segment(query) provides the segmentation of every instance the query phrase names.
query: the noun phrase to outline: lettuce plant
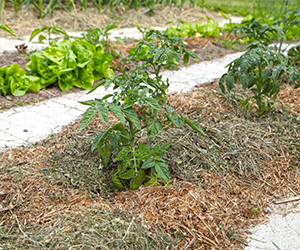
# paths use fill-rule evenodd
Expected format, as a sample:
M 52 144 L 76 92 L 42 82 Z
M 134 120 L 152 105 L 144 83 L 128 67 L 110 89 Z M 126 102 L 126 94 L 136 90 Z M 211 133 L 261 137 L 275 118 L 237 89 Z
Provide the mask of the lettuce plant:
M 11 94 L 15 96 L 20 96 L 24 95 L 27 91 L 39 91 L 41 88 L 40 83 L 40 79 L 39 77 L 31 76 L 27 75 L 25 70 L 21 69 L 19 65 L 17 64 L 12 64 L 14 65 L 5 66 L 1 68 L 0 69 L 0 94 L 4 95 L 5 96 L 9 94 Z
M 75 86 L 79 88 L 89 89 L 93 86 L 94 80 L 99 80 L 104 77 L 109 78 L 115 75 L 109 65 L 113 58 L 110 54 L 104 51 L 101 45 L 95 46 L 81 39 L 77 39 L 73 41 L 69 40 L 64 40 L 57 44 L 51 45 L 46 47 L 45 51 L 37 52 L 30 56 L 30 61 L 25 67 L 30 71 L 31 75 L 37 76 L 41 78 L 41 87 L 44 88 L 49 85 L 52 84 L 58 85 L 63 92 L 71 89 Z
M 92 150 L 97 149 L 103 164 L 107 166 L 110 162 L 113 167 L 111 174 L 112 183 L 116 187 L 121 189 L 125 188 L 126 180 L 129 180 L 131 189 L 137 189 L 144 181 L 148 185 L 154 185 L 161 177 L 166 183 L 169 179 L 169 175 L 168 166 L 161 156 L 168 148 L 171 144 L 170 142 L 163 145 L 158 144 L 152 147 L 142 142 L 136 145 L 136 135 L 144 129 L 149 137 L 157 135 L 164 125 L 169 125 L 173 124 L 178 127 L 185 123 L 201 134 L 204 134 L 200 127 L 191 121 L 184 115 L 176 112 L 169 104 L 166 96 L 166 92 L 169 86 L 169 81 L 163 81 L 159 73 L 163 63 L 171 64 L 178 63 L 181 59 L 181 55 L 184 54 L 184 64 L 188 62 L 189 56 L 196 56 L 190 50 L 185 50 L 182 42 L 180 38 L 174 38 L 158 31 L 151 30 L 145 34 L 148 41 L 151 38 L 156 38 L 157 43 L 151 42 L 142 42 L 137 48 L 137 54 L 144 44 L 148 47 L 149 51 L 147 56 L 151 56 L 146 61 L 140 62 L 136 68 L 130 71 L 100 82 L 92 88 L 90 92 L 94 91 L 99 86 L 104 85 L 106 90 L 111 86 L 117 91 L 112 94 L 107 95 L 100 99 L 89 100 L 81 103 L 90 106 L 83 115 L 80 127 L 80 131 L 84 129 L 93 119 L 97 113 L 99 117 L 104 123 L 109 124 L 108 112 L 111 112 L 120 122 L 104 131 L 100 132 L 95 138 L 92 145 Z M 154 76 L 150 77 L 151 72 Z

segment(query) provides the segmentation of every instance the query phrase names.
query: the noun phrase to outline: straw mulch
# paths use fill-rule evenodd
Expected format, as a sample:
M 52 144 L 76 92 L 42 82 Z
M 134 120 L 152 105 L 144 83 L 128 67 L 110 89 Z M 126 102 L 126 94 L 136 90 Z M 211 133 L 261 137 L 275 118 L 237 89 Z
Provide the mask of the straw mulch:
M 275 200 L 300 194 L 299 162 L 300 140 L 299 95 L 298 90 L 292 91 L 291 86 L 284 86 L 278 97 L 278 106 L 263 116 L 258 118 L 254 111 L 246 111 L 235 104 L 245 95 L 237 85 L 231 95 L 225 96 L 219 92 L 216 84 L 207 84 L 187 93 L 169 95 L 169 100 L 173 107 L 185 113 L 202 127 L 207 135 L 199 135 L 187 127 L 176 129 L 172 127 L 167 128 L 154 138 L 146 140 L 141 133 L 139 140 L 145 140 L 151 145 L 174 141 L 164 158 L 169 164 L 171 179 L 169 185 L 143 186 L 135 191 L 128 190 L 122 191 L 115 190 L 110 183 L 110 169 L 100 169 L 97 154 L 90 152 L 90 146 L 95 134 L 105 127 L 97 118 L 86 130 L 78 133 L 79 121 L 66 127 L 63 131 L 27 148 L 11 150 L 0 154 L 0 221 L 0 247 L 5 249 L 43 247 L 54 249 L 77 247 L 87 249 L 134 249 L 241 249 L 247 244 L 246 237 L 249 233 L 250 225 L 257 225 L 265 220 L 271 204 Z M 291 110 L 284 108 L 280 103 L 289 106 Z

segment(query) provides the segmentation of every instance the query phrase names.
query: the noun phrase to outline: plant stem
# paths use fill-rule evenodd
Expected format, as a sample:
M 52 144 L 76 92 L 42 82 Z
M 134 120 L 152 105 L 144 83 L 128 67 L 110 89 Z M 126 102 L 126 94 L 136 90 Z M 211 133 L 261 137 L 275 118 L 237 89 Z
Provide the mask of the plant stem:
M 288 0 L 285 0 L 285 10 L 284 21 L 284 25 L 283 30 L 284 34 L 286 33 L 287 19 L 287 14 Z M 283 42 L 283 38 L 281 38 L 280 43 L 279 50 L 278 48 L 278 53 L 281 53 L 281 50 Z
M 130 140 L 131 148 L 133 155 L 133 159 L 135 171 L 138 172 L 137 167 L 136 159 L 135 150 L 135 142 L 134 144 L 135 133 L 132 122 L 128 120 L 130 129 Z

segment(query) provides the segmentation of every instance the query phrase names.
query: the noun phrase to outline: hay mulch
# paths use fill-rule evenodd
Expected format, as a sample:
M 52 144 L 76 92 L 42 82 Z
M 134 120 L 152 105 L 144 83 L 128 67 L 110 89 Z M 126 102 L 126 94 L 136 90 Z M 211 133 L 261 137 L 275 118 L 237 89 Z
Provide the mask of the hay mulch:
M 71 247 L 88 249 L 241 249 L 247 244 L 246 239 L 250 225 L 256 225 L 264 221 L 269 207 L 275 200 L 300 194 L 300 123 L 298 93 L 285 86 L 278 96 L 278 105 L 262 117 L 257 117 L 254 111 L 246 111 L 236 105 L 244 94 L 238 85 L 228 97 L 220 93 L 216 84 L 206 84 L 190 92 L 169 95 L 169 100 L 173 107 L 185 113 L 202 127 L 206 134 L 200 136 L 187 127 L 176 129 L 172 127 L 166 128 L 154 138 L 147 139 L 141 134 L 139 140 L 144 140 L 151 145 L 172 141 L 172 145 L 164 157 L 169 165 L 171 180 L 168 185 L 144 186 L 135 191 L 128 190 L 122 191 L 115 190 L 110 184 L 110 169 L 101 169 L 96 155 L 89 150 L 95 134 L 106 127 L 97 119 L 83 131 L 78 133 L 80 120 L 69 126 L 65 127 L 63 131 L 27 148 L 11 150 L 0 154 L 0 200 L 1 204 L 0 245 L 3 249 L 36 248 L 62 249 Z M 284 107 L 280 103 L 289 106 L 291 110 Z

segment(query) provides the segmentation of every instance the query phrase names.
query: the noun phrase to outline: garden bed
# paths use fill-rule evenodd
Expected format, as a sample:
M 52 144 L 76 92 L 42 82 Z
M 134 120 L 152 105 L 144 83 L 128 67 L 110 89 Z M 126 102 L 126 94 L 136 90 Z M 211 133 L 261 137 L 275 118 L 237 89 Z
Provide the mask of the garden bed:
M 13 149 L 0 154 L 1 168 L 1 210 L 0 243 L 2 248 L 32 248 L 41 246 L 53 249 L 58 249 L 79 246 L 84 249 L 97 246 L 102 249 L 144 249 L 153 246 L 159 249 L 174 248 L 195 249 L 241 249 L 247 244 L 245 239 L 251 225 L 257 225 L 265 219 L 270 205 L 275 200 L 292 196 L 300 192 L 299 174 L 300 154 L 299 90 L 294 90 L 288 85 L 284 86 L 277 99 L 278 106 L 258 119 L 256 113 L 242 109 L 236 105 L 243 96 L 238 84 L 228 97 L 221 94 L 216 84 L 205 84 L 188 93 L 169 95 L 170 104 L 178 110 L 186 114 L 202 128 L 206 134 L 200 136 L 187 127 L 178 129 L 171 127 L 165 129 L 151 140 L 144 138 L 143 133 L 137 138 L 150 144 L 174 141 L 164 158 L 169 165 L 171 181 L 168 185 L 144 186 L 134 191 L 118 191 L 113 188 L 110 181 L 110 169 L 100 169 L 97 155 L 90 152 L 90 147 L 95 134 L 106 126 L 96 118 L 85 130 L 78 133 L 80 120 L 66 127 L 59 133 L 50 136 L 46 139 L 23 149 Z M 293 110 L 285 109 L 281 104 L 288 106 Z M 116 121 L 111 119 L 110 125 Z
M 222 45 L 217 42 L 215 42 L 216 38 L 204 38 L 188 37 L 182 40 L 185 44 L 187 49 L 189 49 L 195 53 L 199 58 L 195 59 L 191 58 L 188 64 L 189 65 L 203 61 L 209 61 L 218 58 L 222 57 L 228 54 L 233 53 L 237 50 L 245 47 L 237 45 L 234 49 L 227 49 L 226 46 Z M 69 91 L 63 92 L 58 87 L 52 86 L 48 87 L 44 90 L 37 92 L 29 92 L 22 96 L 17 96 L 9 95 L 5 96 L 0 96 L 0 111 L 9 109 L 10 107 L 14 107 L 28 105 L 34 105 L 35 103 L 39 103 L 45 100 L 56 97 L 73 92 L 81 91 L 76 87 Z M 27 56 L 22 54 L 8 53 L 9 54 L 0 55 L 0 67 L 7 65 L 11 65 L 15 63 L 19 64 L 24 70 L 27 63 Z M 110 42 L 115 49 L 119 50 L 122 55 L 129 55 L 129 50 L 134 47 L 137 43 L 130 40 L 125 40 L 126 45 L 122 45 L 117 42 Z M 120 74 L 120 65 L 119 58 L 114 58 L 113 62 L 110 64 L 116 67 L 115 74 Z M 182 67 L 184 65 L 182 63 L 178 66 Z M 130 66 L 126 70 L 130 70 Z

